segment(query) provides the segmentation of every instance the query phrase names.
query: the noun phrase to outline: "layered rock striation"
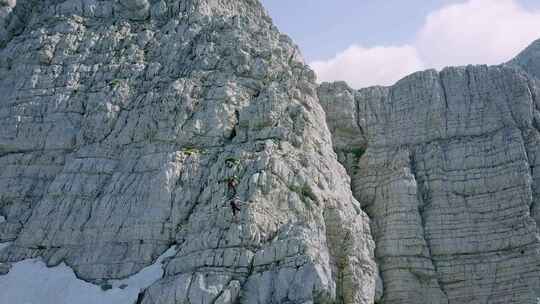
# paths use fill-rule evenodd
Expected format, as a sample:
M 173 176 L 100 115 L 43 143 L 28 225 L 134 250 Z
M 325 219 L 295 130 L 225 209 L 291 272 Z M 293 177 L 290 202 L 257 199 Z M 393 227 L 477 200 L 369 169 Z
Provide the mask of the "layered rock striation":
M 298 50 L 288 37 L 279 33 L 258 1 L 185 0 L 181 1 L 21 0 L 0 5 L 0 118 L 0 215 L 6 219 L 0 223 L 0 242 L 14 242 L 0 252 L 0 262 L 5 266 L 25 259 L 42 257 L 49 267 L 65 262 L 81 279 L 98 284 L 132 275 L 149 265 L 172 245 L 179 250 L 166 264 L 164 277 L 139 295 L 138 303 L 373 303 L 376 272 L 369 221 L 350 191 L 350 179 L 336 157 L 322 107 L 318 102 L 314 73 L 303 63 Z M 235 191 L 241 204 L 239 216 L 234 218 L 228 203 Z M 234 177 L 239 183 L 234 190 L 227 185 Z
M 328 115 L 327 120 L 334 137 L 335 149 L 352 176 L 355 195 L 372 220 L 371 226 L 376 245 L 376 258 L 384 285 L 384 294 L 380 303 L 536 303 L 540 296 L 539 220 L 540 178 L 538 167 L 540 154 L 540 104 L 537 98 L 540 88 L 537 71 L 538 41 L 509 64 L 498 66 L 474 66 L 446 68 L 439 72 L 432 70 L 416 73 L 389 87 L 373 87 L 354 91 L 344 83 L 323 83 L 319 89 L 320 100 Z

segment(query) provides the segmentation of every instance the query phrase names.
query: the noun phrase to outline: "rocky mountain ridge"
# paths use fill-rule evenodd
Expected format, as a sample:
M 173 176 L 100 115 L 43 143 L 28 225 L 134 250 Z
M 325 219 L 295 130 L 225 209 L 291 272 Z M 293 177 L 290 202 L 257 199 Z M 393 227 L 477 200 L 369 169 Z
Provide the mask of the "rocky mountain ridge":
M 80 279 L 120 293 L 122 289 L 111 282 L 129 278 L 164 259 L 162 277 L 139 292 L 136 304 L 212 303 L 535 303 L 540 297 L 538 264 L 538 147 L 538 42 L 508 64 L 494 67 L 473 66 L 415 73 L 392 86 L 353 90 L 343 83 L 317 85 L 314 72 L 306 65 L 293 41 L 279 32 L 257 0 L 25 0 L 0 2 L 0 168 L 0 288 L 15 264 L 28 259 L 41 259 L 50 267 L 67 264 Z M 228 203 L 238 201 L 241 211 L 235 216 Z M 10 293 L 10 303 L 22 299 Z
M 376 257 L 384 284 L 384 303 L 535 303 L 538 299 L 539 268 L 538 199 L 539 183 L 538 162 L 540 138 L 538 93 L 540 88 L 536 66 L 539 54 L 537 41 L 510 63 L 499 66 L 473 66 L 445 68 L 440 72 L 430 70 L 413 74 L 390 87 L 376 87 L 354 90 L 344 83 L 322 84 L 319 90 L 320 101 L 327 113 L 327 121 L 334 137 L 334 146 L 340 159 L 351 175 L 355 196 L 372 220 L 372 234 L 377 245 Z
M 278 32 L 258 1 L 179 0 L 175 1 L 20 0 L 5 18 L 0 51 L 1 130 L 0 135 L 0 213 L 7 220 L 0 225 L 0 241 L 13 243 L 0 252 L 4 267 L 25 259 L 40 257 L 51 267 L 64 263 L 74 270 L 78 278 L 107 287 L 109 280 L 128 278 L 154 262 L 167 249 L 176 245 L 177 253 L 167 260 L 164 276 L 139 294 L 138 303 L 292 303 L 344 301 L 368 304 L 373 297 L 375 280 L 373 246 L 367 216 L 361 211 L 350 190 L 348 176 L 336 160 L 322 109 L 317 101 L 314 73 L 304 64 L 292 40 Z M 234 191 L 241 203 L 241 212 L 235 219 L 228 204 Z M 233 191 L 227 184 L 233 178 L 239 183 Z

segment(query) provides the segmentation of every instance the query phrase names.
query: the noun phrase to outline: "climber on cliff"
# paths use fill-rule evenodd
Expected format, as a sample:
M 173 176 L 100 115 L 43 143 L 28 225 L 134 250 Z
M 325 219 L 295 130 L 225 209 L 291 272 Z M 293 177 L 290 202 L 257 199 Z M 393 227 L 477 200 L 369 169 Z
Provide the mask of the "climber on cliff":
M 227 183 L 228 187 L 229 194 L 231 198 L 234 198 L 237 194 L 237 192 L 238 180 L 236 176 L 232 176 L 234 177 L 229 178 Z
M 239 182 L 237 176 L 233 176 L 226 179 L 227 183 L 227 194 L 228 200 L 233 216 L 233 220 L 238 223 L 238 214 L 241 210 L 240 206 L 241 202 L 238 197 L 237 190 L 237 189 Z
M 233 213 L 233 218 L 235 222 L 238 222 L 238 213 L 241 211 L 240 206 L 240 200 L 235 196 L 229 201 L 232 213 Z

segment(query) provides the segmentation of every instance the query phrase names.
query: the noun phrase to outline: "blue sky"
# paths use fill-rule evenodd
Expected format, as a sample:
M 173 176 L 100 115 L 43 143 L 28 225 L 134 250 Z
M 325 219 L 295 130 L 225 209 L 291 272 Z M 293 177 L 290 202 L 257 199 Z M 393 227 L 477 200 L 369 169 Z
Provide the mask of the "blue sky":
M 540 0 L 345 0 L 262 0 L 279 29 L 290 35 L 300 47 L 307 61 L 312 63 L 322 80 L 347 80 L 357 87 L 376 84 L 390 84 L 414 70 L 428 68 L 441 68 L 447 65 L 475 64 L 479 63 L 494 64 L 503 62 L 520 49 L 536 38 L 540 38 Z M 395 67 L 367 67 L 368 72 L 374 69 L 381 73 L 386 72 L 372 79 L 354 79 L 354 74 L 366 69 L 358 65 L 366 61 L 376 62 L 387 61 Z M 346 66 L 350 66 L 350 70 L 338 72 Z M 398 70 L 392 75 L 387 74 L 393 69 Z M 350 71 L 355 68 L 358 72 Z

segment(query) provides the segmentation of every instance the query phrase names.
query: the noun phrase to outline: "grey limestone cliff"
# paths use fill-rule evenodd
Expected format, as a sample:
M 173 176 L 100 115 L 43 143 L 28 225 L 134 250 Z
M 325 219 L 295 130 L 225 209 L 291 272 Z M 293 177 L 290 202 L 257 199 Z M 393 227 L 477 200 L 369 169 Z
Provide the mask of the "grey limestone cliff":
M 140 293 L 136 304 L 213 303 L 459 304 L 464 303 L 536 304 L 540 298 L 540 85 L 540 42 L 534 43 L 510 62 L 499 66 L 468 66 L 425 71 L 410 75 L 393 86 L 353 90 L 343 82 L 317 85 L 314 72 L 305 65 L 294 42 L 277 30 L 258 0 L 0 0 L 0 274 L 7 276 L 13 263 L 39 257 L 50 267 L 66 263 L 80 279 L 103 286 L 110 280 L 129 277 L 151 264 L 170 247 L 178 251 L 164 263 L 164 276 Z M 240 211 L 235 217 L 229 203 L 236 192 Z
M 141 294 L 138 303 L 373 303 L 376 270 L 369 221 L 353 197 L 345 169 L 337 162 L 322 108 L 318 102 L 314 73 L 304 64 L 292 40 L 278 32 L 258 1 L 186 0 L 46 0 L 18 0 L 17 5 L 1 2 L 0 37 L 0 213 L 6 220 L 0 224 L 0 242 L 13 241 L 12 245 L 0 252 L 0 261 L 5 265 L 29 258 L 42 257 L 50 267 L 65 261 L 80 278 L 98 284 L 106 280 L 130 276 L 150 264 L 173 244 L 179 252 L 167 262 L 164 277 Z M 234 220 L 228 202 L 230 192 L 226 182 L 235 176 L 238 180 L 237 193 L 242 203 L 239 218 Z
M 416 73 L 389 87 L 374 87 L 354 91 L 344 83 L 322 84 L 319 90 L 320 100 L 328 115 L 327 120 L 334 137 L 334 146 L 344 164 L 352 175 L 355 196 L 372 220 L 371 225 L 376 245 L 376 257 L 385 289 L 381 303 L 506 303 L 537 303 L 540 296 L 540 235 L 538 230 L 540 190 L 540 109 L 537 97 L 540 87 L 537 77 L 539 58 L 538 41 L 509 64 L 500 66 L 474 66 L 447 68 L 439 72 L 432 70 Z M 354 154 L 353 147 L 362 148 L 360 153 Z

